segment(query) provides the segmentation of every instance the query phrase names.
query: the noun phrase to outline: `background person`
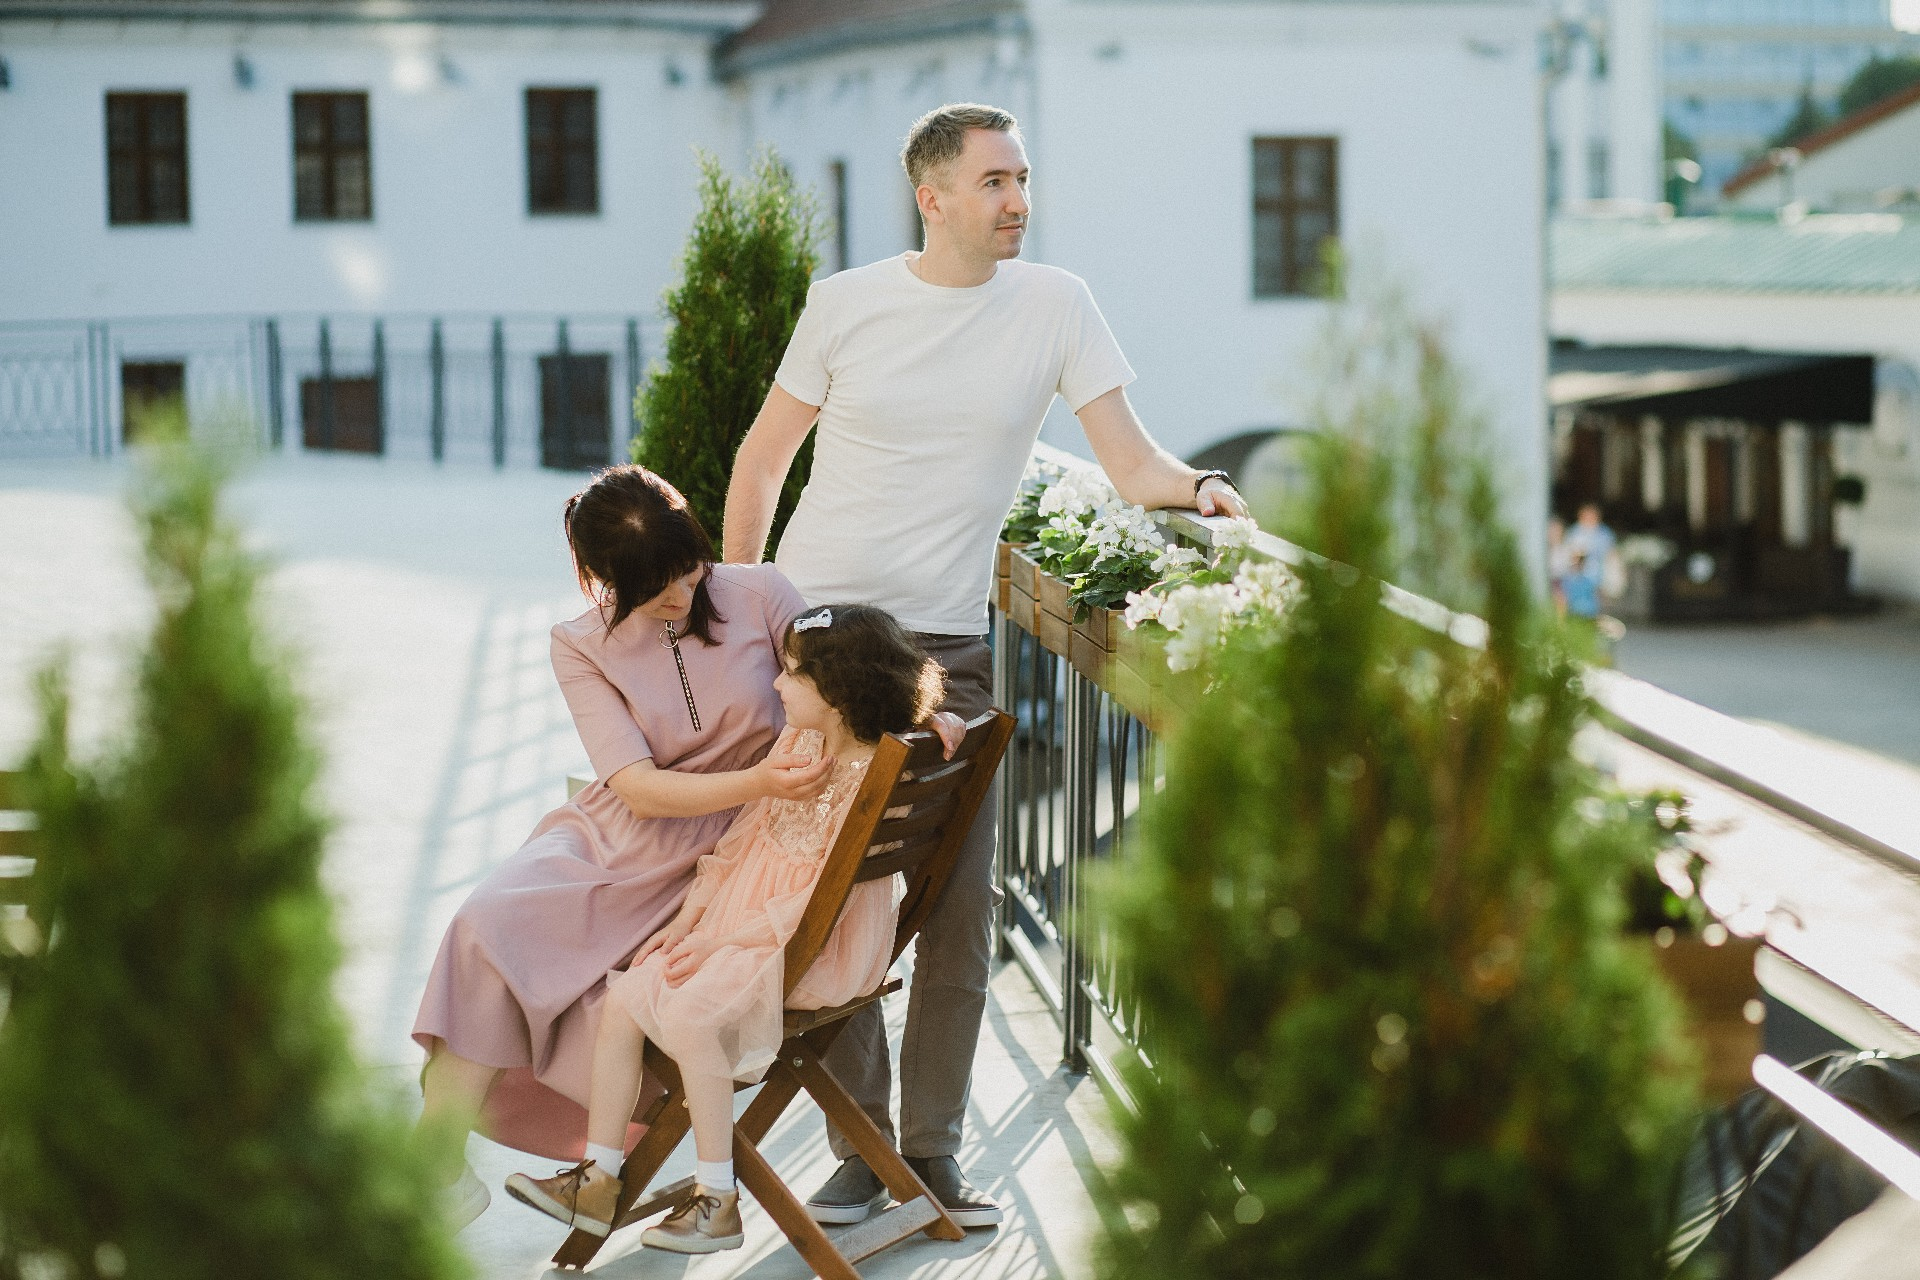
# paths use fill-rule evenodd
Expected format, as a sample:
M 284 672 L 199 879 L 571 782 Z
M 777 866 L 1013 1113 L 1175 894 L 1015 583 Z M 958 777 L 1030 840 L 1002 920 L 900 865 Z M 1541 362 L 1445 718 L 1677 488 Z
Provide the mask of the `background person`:
M 1135 378 L 1084 283 L 1064 270 L 1018 261 L 1029 214 L 1027 156 L 1013 115 L 991 106 L 959 103 L 928 113 L 911 128 L 902 156 L 924 222 L 925 248 L 815 282 L 767 398 L 738 453 L 727 497 L 724 544 L 729 562 L 760 561 L 780 488 L 807 431 L 818 428 L 811 476 L 778 548 L 777 563 L 810 602 L 853 600 L 881 606 L 900 620 L 948 674 L 946 709 L 970 720 L 991 703 L 991 658 L 984 638 L 995 542 L 1053 397 L 1064 398 L 1121 497 L 1144 506 L 1196 508 L 1205 515 L 1246 513 L 1223 473 L 1190 469 L 1154 443 L 1134 414 L 1123 388 Z M 993 1225 L 1001 1219 L 999 1206 L 968 1183 L 956 1161 L 993 952 L 995 800 L 988 795 L 943 898 L 919 936 L 901 1060 L 900 1150 L 961 1226 Z M 890 1063 L 878 1005 L 856 1014 L 829 1056 L 830 1067 L 882 1130 L 892 1135 Z M 841 1167 L 806 1207 L 822 1223 L 856 1222 L 887 1201 L 883 1186 L 837 1132 L 830 1134 Z

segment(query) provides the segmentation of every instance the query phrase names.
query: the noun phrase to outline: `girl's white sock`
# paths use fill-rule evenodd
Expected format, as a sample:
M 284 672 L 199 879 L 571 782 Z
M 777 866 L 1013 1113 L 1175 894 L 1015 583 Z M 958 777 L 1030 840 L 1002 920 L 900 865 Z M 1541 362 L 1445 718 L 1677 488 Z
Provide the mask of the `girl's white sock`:
M 696 1161 L 696 1180 L 700 1187 L 710 1191 L 729 1193 L 735 1190 L 734 1161 L 728 1160 L 716 1162 Z
M 587 1143 L 585 1155 L 606 1172 L 618 1177 L 625 1157 L 621 1149 L 592 1143 Z

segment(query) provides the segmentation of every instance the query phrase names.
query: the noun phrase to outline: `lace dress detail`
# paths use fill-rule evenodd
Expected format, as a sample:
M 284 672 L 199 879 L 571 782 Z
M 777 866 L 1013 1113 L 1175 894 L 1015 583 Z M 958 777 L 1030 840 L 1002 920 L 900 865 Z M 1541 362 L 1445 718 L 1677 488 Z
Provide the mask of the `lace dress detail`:
M 828 1008 L 872 991 L 884 978 L 891 956 L 902 884 L 898 875 L 856 885 L 819 958 L 784 1000 L 784 947 L 797 929 L 824 864 L 867 773 L 868 760 L 838 762 L 824 791 L 809 801 L 760 800 L 742 810 L 711 855 L 701 858 L 688 900 L 703 912 L 689 936 L 716 944 L 699 970 L 675 987 L 665 982 L 665 954 L 656 951 L 637 967 L 610 975 L 611 1007 L 626 1011 L 648 1036 L 684 1070 L 751 1081 L 762 1074 L 780 1045 L 783 1008 Z M 774 749 L 818 757 L 820 735 L 787 729 Z
M 870 759 L 836 764 L 827 786 L 814 798 L 806 801 L 772 800 L 766 801 L 765 834 L 769 850 L 792 860 L 817 864 L 824 861 L 844 815 L 844 811 L 864 781 Z M 813 729 L 795 733 L 786 750 L 818 760 L 823 744 L 822 735 Z

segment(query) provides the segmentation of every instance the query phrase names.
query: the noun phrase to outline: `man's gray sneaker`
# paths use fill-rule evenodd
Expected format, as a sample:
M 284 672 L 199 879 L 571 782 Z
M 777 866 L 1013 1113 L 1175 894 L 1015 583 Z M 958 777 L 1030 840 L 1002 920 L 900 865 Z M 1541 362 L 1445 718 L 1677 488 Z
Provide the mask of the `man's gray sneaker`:
M 1002 1223 L 1003 1211 L 992 1198 L 973 1187 L 960 1170 L 956 1159 L 951 1156 L 921 1158 L 907 1157 L 906 1162 L 926 1185 L 956 1224 L 964 1228 L 993 1226 Z
M 806 1203 L 805 1208 L 812 1219 L 820 1224 L 839 1225 L 858 1223 L 889 1203 L 889 1193 L 862 1157 L 855 1155 L 843 1161 L 835 1173 Z

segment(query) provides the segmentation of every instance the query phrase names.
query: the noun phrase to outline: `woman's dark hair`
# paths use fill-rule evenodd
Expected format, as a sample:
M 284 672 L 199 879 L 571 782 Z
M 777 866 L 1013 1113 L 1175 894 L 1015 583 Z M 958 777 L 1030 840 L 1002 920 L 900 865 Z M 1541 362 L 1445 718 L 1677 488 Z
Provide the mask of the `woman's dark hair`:
M 718 643 L 710 630 L 715 622 L 725 623 L 712 604 L 708 589 L 714 555 L 710 540 L 677 488 L 646 468 L 628 464 L 608 468 L 596 474 L 589 485 L 566 501 L 564 525 L 576 568 L 584 585 L 600 584 L 609 597 L 602 612 L 609 632 L 680 577 L 703 570 L 684 631 L 710 646 Z
M 786 631 L 782 647 L 793 663 L 793 672 L 810 680 L 825 701 L 843 717 L 850 731 L 863 743 L 876 742 L 883 734 L 908 732 L 938 709 L 944 695 L 944 671 L 927 656 L 901 624 L 881 608 L 854 604 L 836 604 L 802 614 Z M 804 626 L 808 620 L 831 614 L 829 625 Z

